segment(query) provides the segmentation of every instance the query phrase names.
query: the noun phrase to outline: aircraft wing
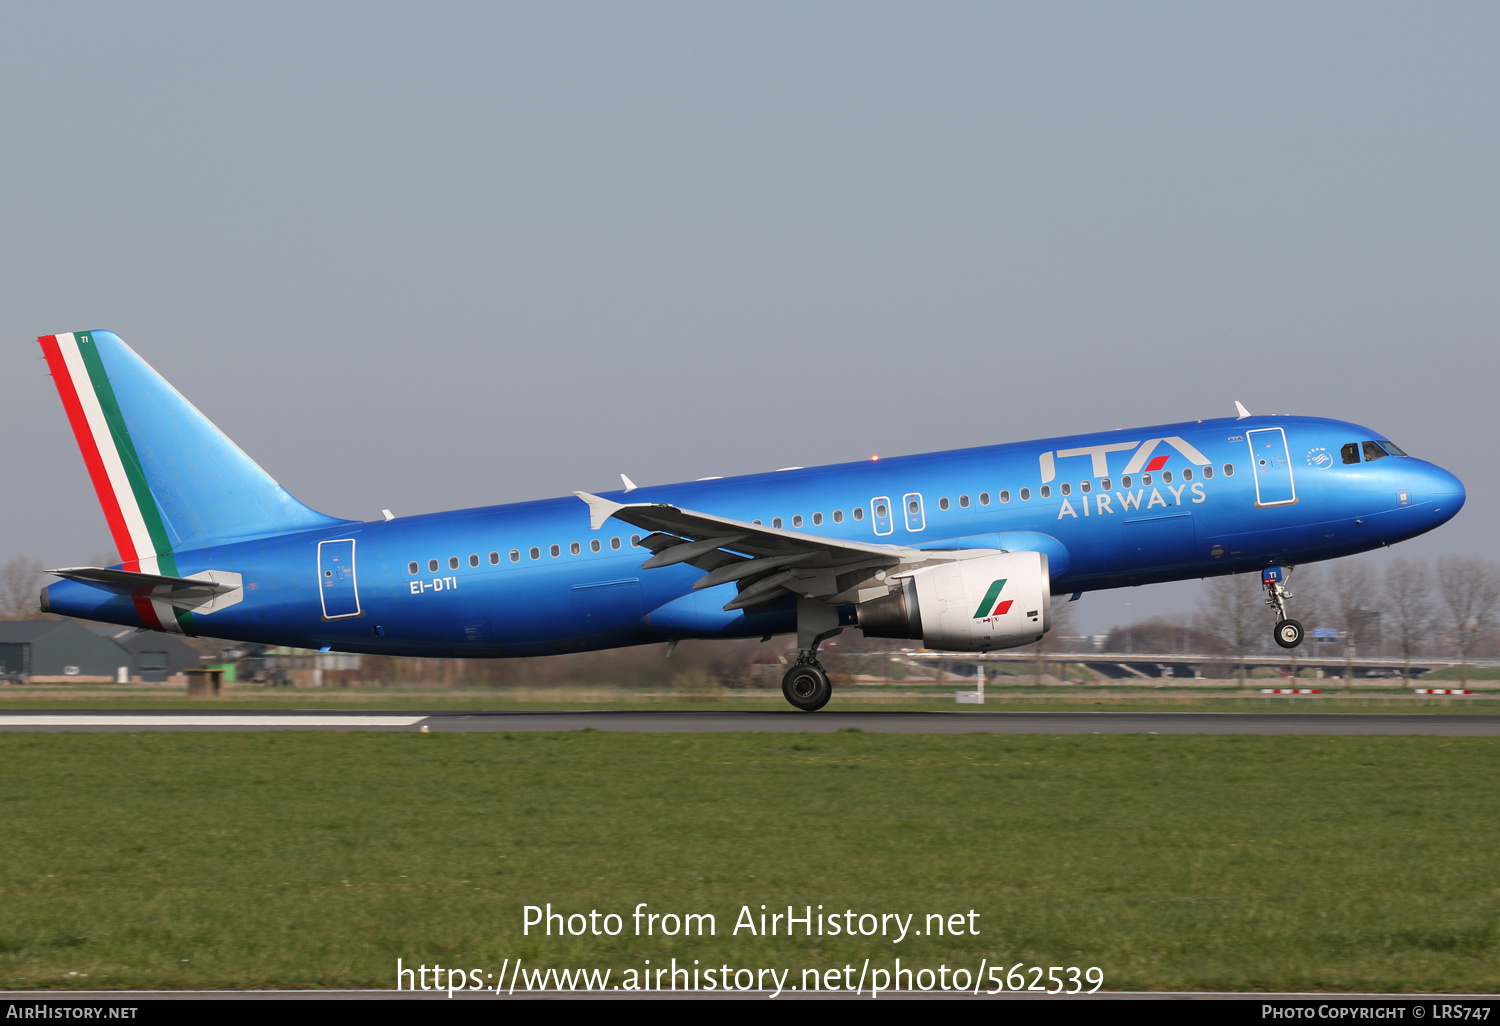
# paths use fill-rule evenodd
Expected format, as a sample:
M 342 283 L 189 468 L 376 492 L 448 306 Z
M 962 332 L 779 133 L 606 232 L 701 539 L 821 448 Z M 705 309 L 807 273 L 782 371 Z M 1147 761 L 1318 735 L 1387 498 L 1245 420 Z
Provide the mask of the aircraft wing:
M 737 581 L 739 593 L 724 609 L 750 608 L 781 599 L 783 591 L 833 602 L 880 570 L 928 560 L 934 555 L 904 546 L 871 544 L 778 529 L 658 503 L 620 503 L 581 491 L 574 493 L 590 507 L 591 528 L 598 530 L 610 517 L 650 532 L 640 543 L 654 554 L 641 565 L 644 570 L 685 563 L 709 572 L 694 584 L 695 590 Z M 840 601 L 855 601 L 850 595 Z

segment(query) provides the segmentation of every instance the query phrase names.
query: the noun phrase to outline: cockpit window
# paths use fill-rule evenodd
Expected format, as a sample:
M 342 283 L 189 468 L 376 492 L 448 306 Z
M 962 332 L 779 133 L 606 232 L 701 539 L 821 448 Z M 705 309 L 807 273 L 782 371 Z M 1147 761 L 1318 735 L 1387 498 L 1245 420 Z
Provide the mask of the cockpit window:
M 1341 451 L 1342 462 L 1347 465 L 1360 463 L 1360 458 L 1359 447 L 1358 443 L 1348 443 L 1342 446 Z
M 1380 440 L 1378 444 L 1388 453 L 1393 456 L 1405 457 L 1410 455 L 1389 440 Z
M 1364 458 L 1367 461 L 1374 461 L 1385 457 L 1389 454 L 1375 441 L 1365 441 L 1362 443 Z

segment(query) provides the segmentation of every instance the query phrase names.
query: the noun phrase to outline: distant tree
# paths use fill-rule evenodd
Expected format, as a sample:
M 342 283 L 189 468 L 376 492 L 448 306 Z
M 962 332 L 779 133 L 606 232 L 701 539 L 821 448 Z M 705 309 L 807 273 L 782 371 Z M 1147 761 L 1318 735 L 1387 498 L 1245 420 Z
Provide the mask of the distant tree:
M 44 572 L 42 563 L 38 560 L 25 557 L 16 557 L 0 566 L 0 618 L 14 620 L 46 619 L 40 609 L 39 598 L 40 590 L 43 585 Z
M 1041 685 L 1046 669 L 1046 656 L 1061 651 L 1064 646 L 1063 638 L 1074 633 L 1074 610 L 1073 605 L 1066 596 L 1054 595 L 1051 600 L 1050 628 L 1041 641 L 1027 647 L 1034 654 L 1034 679 L 1036 684 Z
M 1374 575 L 1367 564 L 1346 558 L 1331 562 L 1323 578 L 1323 588 L 1327 609 L 1339 631 L 1343 642 L 1346 662 L 1344 679 L 1346 688 L 1352 686 L 1352 663 L 1361 632 L 1370 623 L 1369 608 L 1376 590 Z
M 1322 566 L 1315 564 L 1297 567 L 1289 577 L 1288 584 L 1294 595 L 1288 609 L 1289 616 L 1300 621 L 1308 629 L 1328 626 L 1328 602 L 1326 596 L 1326 573 Z
M 1239 685 L 1244 686 L 1246 675 L 1244 658 L 1254 647 L 1266 625 L 1266 613 L 1258 574 L 1235 574 L 1209 579 L 1206 583 L 1207 593 L 1197 616 L 1198 629 L 1217 638 L 1226 651 L 1237 659 Z
M 1183 621 L 1158 616 L 1147 620 L 1112 628 L 1104 644 L 1105 651 L 1151 654 L 1200 653 L 1218 650 L 1217 639 Z
M 1467 661 L 1471 647 L 1490 627 L 1500 600 L 1500 573 L 1494 565 L 1480 558 L 1451 556 L 1439 558 L 1436 563 L 1436 586 L 1441 603 L 1439 611 L 1444 627 L 1450 631 L 1457 652 L 1461 659 L 1461 681 L 1467 684 Z
M 1386 567 L 1380 586 L 1383 611 L 1390 626 L 1392 639 L 1403 657 L 1402 682 L 1409 682 L 1411 658 L 1435 621 L 1431 600 L 1432 585 L 1430 568 L 1424 563 L 1398 557 Z

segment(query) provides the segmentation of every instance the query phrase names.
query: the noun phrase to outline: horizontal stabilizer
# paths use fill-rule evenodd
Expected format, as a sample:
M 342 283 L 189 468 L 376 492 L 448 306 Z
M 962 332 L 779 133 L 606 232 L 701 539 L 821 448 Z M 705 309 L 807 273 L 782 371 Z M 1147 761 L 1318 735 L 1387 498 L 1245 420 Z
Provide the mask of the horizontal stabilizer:
M 104 568 L 74 567 L 44 571 L 53 575 L 119 590 L 131 591 L 141 587 L 164 587 L 223 592 L 227 592 L 238 586 L 191 578 L 171 577 Z
M 235 572 L 212 570 L 186 577 L 173 577 L 106 568 L 88 567 L 70 567 L 45 571 L 56 576 L 128 595 L 156 599 L 178 608 L 205 614 L 240 602 L 243 596 L 241 575 Z

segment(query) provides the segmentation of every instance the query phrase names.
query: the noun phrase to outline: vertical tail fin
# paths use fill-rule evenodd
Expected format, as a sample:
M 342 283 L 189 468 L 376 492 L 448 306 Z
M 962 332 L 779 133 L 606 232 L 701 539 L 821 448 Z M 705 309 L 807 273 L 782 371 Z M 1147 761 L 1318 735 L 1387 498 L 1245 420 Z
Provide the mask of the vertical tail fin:
M 112 332 L 97 331 L 41 336 L 39 340 L 126 570 L 172 577 L 179 576 L 174 553 L 185 549 L 342 524 L 299 503 Z

